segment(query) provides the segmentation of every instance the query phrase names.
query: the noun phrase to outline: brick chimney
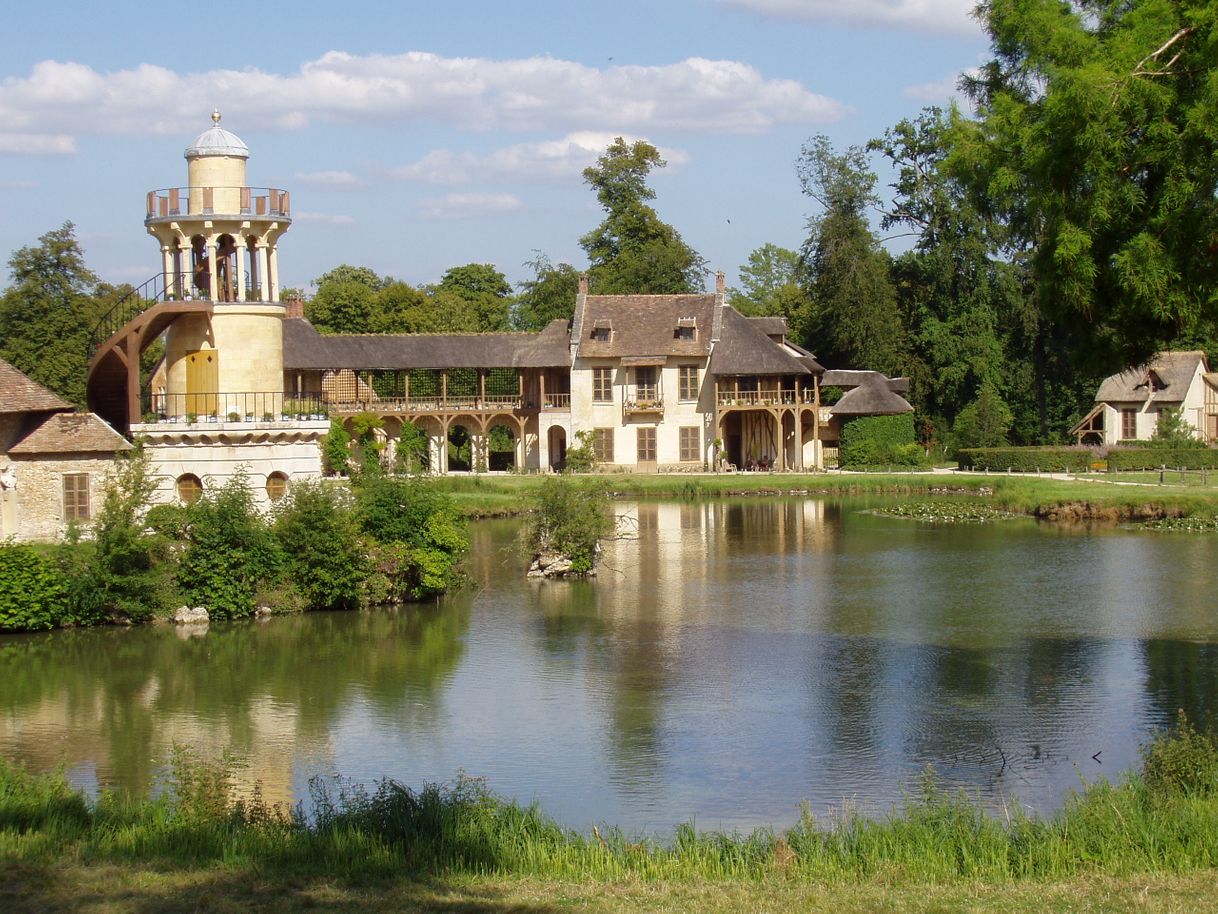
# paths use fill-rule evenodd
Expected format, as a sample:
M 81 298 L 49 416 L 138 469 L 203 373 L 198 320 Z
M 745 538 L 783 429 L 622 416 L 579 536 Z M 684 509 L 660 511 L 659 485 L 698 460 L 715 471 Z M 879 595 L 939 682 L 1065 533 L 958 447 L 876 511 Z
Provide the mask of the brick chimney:
M 589 283 L 588 274 L 582 273 L 579 278 L 578 294 L 587 295 L 589 288 Z
M 716 287 L 715 289 L 716 293 L 721 295 L 725 293 L 726 287 L 725 272 L 720 270 L 716 272 Z
M 285 319 L 301 319 L 304 317 L 303 308 L 303 299 L 298 296 L 284 299 Z

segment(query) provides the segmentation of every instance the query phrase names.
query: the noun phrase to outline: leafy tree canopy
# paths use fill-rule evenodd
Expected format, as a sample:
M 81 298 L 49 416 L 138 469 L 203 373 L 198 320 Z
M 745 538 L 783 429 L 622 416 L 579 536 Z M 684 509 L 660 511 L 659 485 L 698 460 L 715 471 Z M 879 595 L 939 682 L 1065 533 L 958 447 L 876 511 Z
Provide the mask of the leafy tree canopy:
M 579 287 L 579 273 L 572 265 L 565 263 L 554 265 L 544 253 L 536 250 L 534 259 L 524 264 L 534 271 L 534 278 L 521 281 L 513 315 L 513 324 L 516 330 L 539 331 L 554 319 L 570 320 L 573 315 L 575 302 Z
M 1212 114 L 1218 109 L 1218 34 L 1214 4 L 1195 0 L 1140 0 L 1134 3 L 1105 0 L 984 0 L 977 9 L 991 40 L 992 58 L 965 86 L 980 112 L 976 123 L 960 122 L 961 139 L 953 155 L 955 170 L 970 181 L 977 200 L 1001 222 L 1009 250 L 1029 253 L 1040 311 L 1074 328 L 1092 362 L 1104 368 L 1136 363 L 1218 310 L 1218 122 Z
M 38 238 L 38 244 L 16 250 L 8 261 L 13 284 L 0 297 L 0 354 L 22 371 L 76 405 L 84 405 L 89 335 L 107 310 L 131 288 L 126 286 L 114 287 L 101 283 L 87 266 L 70 221 Z
M 808 347 L 838 366 L 882 371 L 891 374 L 899 370 L 904 361 L 904 333 L 890 276 L 889 258 L 870 228 L 865 209 L 875 202 L 875 175 L 868 168 L 865 152 L 856 146 L 837 154 L 824 136 L 812 138 L 803 148 L 797 169 L 803 191 L 820 205 L 823 211 L 809 220 L 810 234 L 803 247 L 806 283 L 812 299 L 811 314 L 803 341 Z
M 701 290 L 706 267 L 703 258 L 685 243 L 676 229 L 660 220 L 654 209 L 646 203 L 656 196 L 645 180 L 652 170 L 666 165 L 655 146 L 643 140 L 630 144 L 618 136 L 594 165 L 584 170 L 583 178 L 595 191 L 606 216 L 603 222 L 581 238 L 580 242 L 590 261 L 590 287 L 598 294 L 674 294 Z

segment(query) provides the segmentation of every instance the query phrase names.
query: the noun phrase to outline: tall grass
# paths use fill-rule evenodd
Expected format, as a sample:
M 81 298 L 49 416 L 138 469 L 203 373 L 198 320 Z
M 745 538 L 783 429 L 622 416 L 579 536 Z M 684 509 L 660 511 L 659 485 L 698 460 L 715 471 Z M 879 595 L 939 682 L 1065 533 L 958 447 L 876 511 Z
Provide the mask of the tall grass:
M 668 842 L 630 836 L 617 829 L 580 834 L 562 828 L 534 806 L 523 807 L 495 796 L 477 779 L 413 789 L 387 779 L 370 790 L 340 781 L 313 781 L 311 813 L 270 808 L 257 797 L 235 798 L 231 759 L 209 765 L 179 752 L 164 790 L 144 799 L 105 794 L 92 803 L 68 786 L 61 773 L 39 776 L 0 762 L 0 854 L 18 860 L 43 863 L 70 857 L 86 861 L 163 862 L 174 865 L 247 864 L 262 870 L 343 878 L 393 877 L 403 873 L 499 875 L 588 880 L 751 880 L 775 876 L 824 882 L 1003 882 L 1018 879 L 1056 880 L 1095 872 L 1111 875 L 1174 873 L 1218 866 L 1218 743 L 1182 721 L 1174 733 L 1160 735 L 1143 750 L 1143 767 L 1116 784 L 1102 781 L 1081 788 L 1055 816 L 989 815 L 965 792 L 948 790 L 929 771 L 906 800 L 885 819 L 868 818 L 846 809 L 822 822 L 805 809 L 798 823 L 782 835 L 763 828 L 746 835 L 699 831 L 691 824 L 680 825 Z

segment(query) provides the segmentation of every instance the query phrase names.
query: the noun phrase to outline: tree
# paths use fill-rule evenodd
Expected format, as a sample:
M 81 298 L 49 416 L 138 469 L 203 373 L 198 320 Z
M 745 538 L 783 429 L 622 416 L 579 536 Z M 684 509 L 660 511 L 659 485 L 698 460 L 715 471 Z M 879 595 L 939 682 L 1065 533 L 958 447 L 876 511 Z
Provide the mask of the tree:
M 348 279 L 323 283 L 306 307 L 306 316 L 318 331 L 324 333 L 372 333 L 378 326 L 377 291 L 361 281 Z
M 453 267 L 446 271 L 440 282 L 434 289 L 438 304 L 444 293 L 454 296 L 467 304 L 466 313 L 472 315 L 474 326 L 462 329 L 478 332 L 502 331 L 508 329 L 511 306 L 511 286 L 504 275 L 492 264 L 471 263 L 462 266 Z
M 981 384 L 976 398 L 963 409 L 957 417 L 953 427 L 957 448 L 998 447 L 1008 444 L 1007 435 L 1012 425 L 1012 414 L 993 383 L 986 378 Z
M 1218 199 L 1218 123 L 1212 115 L 1218 107 L 1218 23 L 1211 3 L 1165 0 L 1119 3 L 1108 0 L 984 0 L 977 9 L 991 39 L 992 59 L 964 86 L 979 109 L 976 123 L 962 125 L 962 140 L 953 155 L 956 171 L 970 181 L 978 203 L 1005 226 L 1009 251 L 1028 255 L 1040 313 L 1072 330 L 1080 353 L 1101 370 L 1137 363 L 1218 311 Z
M 731 289 L 731 303 L 742 313 L 753 316 L 781 316 L 787 320 L 789 336 L 798 340 L 805 337 L 812 304 L 807 293 L 800 285 L 801 261 L 799 253 L 768 242 L 750 253 L 747 262 L 739 268 L 739 273 L 742 289 Z
M 568 320 L 572 318 L 579 287 L 579 273 L 571 264 L 561 263 L 555 266 L 543 252 L 535 251 L 534 259 L 524 263 L 534 271 L 534 278 L 522 281 L 519 285 L 519 290 L 512 316 L 514 329 L 526 331 L 539 331 L 555 319 Z
M 810 232 L 802 253 L 812 302 L 811 317 L 803 343 L 833 364 L 892 373 L 898 372 L 904 360 L 903 330 L 889 273 L 889 258 L 868 225 L 865 208 L 875 203 L 875 175 L 869 170 L 863 149 L 852 147 L 840 155 L 834 151 L 826 137 L 814 137 L 803 147 L 797 170 L 803 190 L 819 204 L 823 212 L 809 220 Z
M 37 245 L 18 249 L 8 261 L 13 285 L 0 296 L 0 355 L 26 374 L 73 403 L 84 406 L 88 343 L 91 333 L 108 308 L 130 288 L 102 286 L 94 273 L 87 268 L 71 222 L 64 225 L 39 237 Z
M 373 291 L 378 291 L 395 281 L 388 277 L 382 277 L 368 267 L 354 266 L 347 264 L 341 264 L 313 280 L 313 285 L 319 290 L 327 284 L 353 282 L 361 284 Z
M 599 294 L 675 294 L 701 290 L 706 266 L 700 255 L 688 246 L 673 227 L 661 221 L 654 209 L 646 203 L 656 195 L 645 182 L 652 169 L 665 167 L 666 163 L 654 145 L 642 140 L 629 144 L 618 136 L 594 165 L 584 169 L 583 178 L 595 191 L 606 216 L 603 222 L 581 238 L 580 242 L 590 261 L 589 273 L 592 290 Z

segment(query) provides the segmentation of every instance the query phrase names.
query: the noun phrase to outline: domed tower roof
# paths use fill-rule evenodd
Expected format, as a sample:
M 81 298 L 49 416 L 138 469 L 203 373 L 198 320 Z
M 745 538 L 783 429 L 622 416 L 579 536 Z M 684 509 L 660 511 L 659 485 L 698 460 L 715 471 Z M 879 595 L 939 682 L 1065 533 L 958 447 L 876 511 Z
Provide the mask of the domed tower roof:
M 221 116 L 219 110 L 214 110 L 212 114 L 213 126 L 199 135 L 191 146 L 185 150 L 184 157 L 188 159 L 207 156 L 223 156 L 236 157 L 249 159 L 249 149 L 239 137 L 219 126 Z

